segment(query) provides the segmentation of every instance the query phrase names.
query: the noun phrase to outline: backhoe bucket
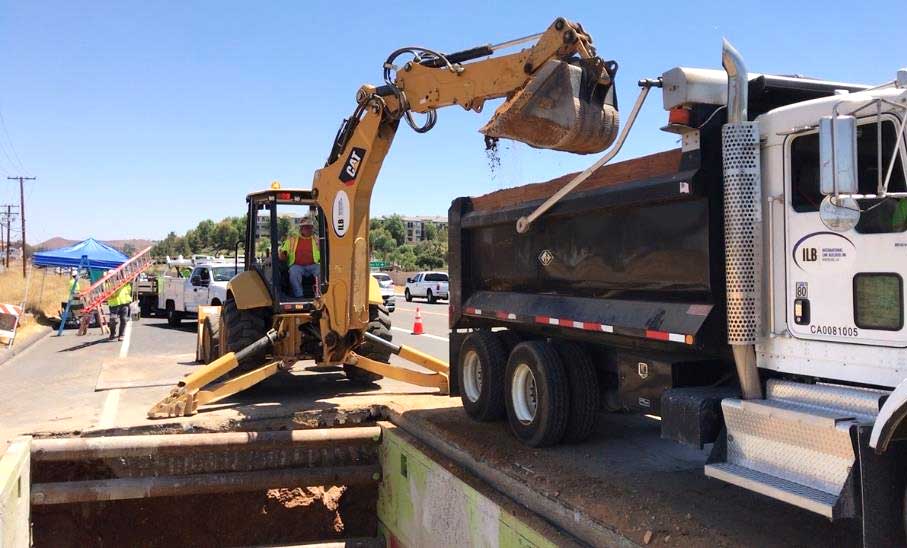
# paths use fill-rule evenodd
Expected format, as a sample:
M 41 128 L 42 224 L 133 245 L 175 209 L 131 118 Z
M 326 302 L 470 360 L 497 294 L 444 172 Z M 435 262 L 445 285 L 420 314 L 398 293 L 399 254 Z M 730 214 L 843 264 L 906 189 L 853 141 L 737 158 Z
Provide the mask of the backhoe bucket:
M 498 107 L 492 119 L 479 131 L 489 137 L 510 139 L 526 143 L 533 147 L 585 154 L 601 152 L 613 142 L 619 130 L 619 119 L 617 109 L 605 100 L 610 91 L 611 85 L 605 86 L 600 81 L 603 69 L 601 60 L 568 62 L 549 60 L 532 78 L 526 86 Z

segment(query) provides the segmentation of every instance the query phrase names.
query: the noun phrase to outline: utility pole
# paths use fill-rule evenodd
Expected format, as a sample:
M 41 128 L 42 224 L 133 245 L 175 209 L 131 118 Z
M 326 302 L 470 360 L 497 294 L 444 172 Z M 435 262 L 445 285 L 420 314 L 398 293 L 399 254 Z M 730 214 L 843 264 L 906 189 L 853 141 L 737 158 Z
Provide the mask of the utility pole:
M 18 207 L 11 204 L 0 204 L 0 209 L 6 208 L 5 213 L 0 212 L 1 217 L 0 218 L 0 242 L 3 242 L 3 227 L 6 226 L 5 249 L 5 258 L 4 265 L 8 270 L 10 262 L 10 236 L 12 220 L 15 214 L 12 210 Z
M 16 177 L 8 177 L 9 180 L 18 180 L 20 188 L 20 202 L 19 213 L 21 221 L 21 241 L 22 259 L 23 277 L 26 277 L 27 258 L 26 253 L 26 224 L 25 217 L 24 194 L 24 181 L 29 180 L 36 180 L 36 177 L 27 177 L 20 176 Z

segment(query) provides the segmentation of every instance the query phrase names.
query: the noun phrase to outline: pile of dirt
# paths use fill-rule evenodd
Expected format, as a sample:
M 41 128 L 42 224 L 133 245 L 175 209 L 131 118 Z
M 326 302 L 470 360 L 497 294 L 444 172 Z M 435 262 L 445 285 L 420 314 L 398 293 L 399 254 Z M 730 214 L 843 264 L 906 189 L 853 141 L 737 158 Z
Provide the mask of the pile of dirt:
M 219 546 L 285 544 L 360 537 L 374 537 L 377 533 L 377 487 L 324 486 L 324 487 L 274 489 L 261 492 L 221 495 L 153 498 L 113 502 L 39 506 L 32 510 L 34 543 L 35 547 L 148 546 Z
M 635 181 L 639 181 L 675 173 L 679 167 L 682 154 L 680 149 L 674 149 L 642 157 L 603 166 L 598 169 L 573 192 L 578 192 Z M 492 211 L 519 204 L 547 198 L 573 179 L 579 172 L 565 175 L 547 182 L 535 183 L 501 190 L 477 197 L 472 198 L 473 209 L 477 211 Z

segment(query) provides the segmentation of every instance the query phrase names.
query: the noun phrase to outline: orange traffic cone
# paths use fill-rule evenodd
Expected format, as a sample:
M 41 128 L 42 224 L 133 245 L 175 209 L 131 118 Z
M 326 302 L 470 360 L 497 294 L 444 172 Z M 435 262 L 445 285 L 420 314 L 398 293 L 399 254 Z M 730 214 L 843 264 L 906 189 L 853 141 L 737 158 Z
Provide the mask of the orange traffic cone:
M 422 320 L 420 310 L 418 306 L 416 309 L 415 316 L 412 333 L 414 335 L 420 335 L 424 332 Z

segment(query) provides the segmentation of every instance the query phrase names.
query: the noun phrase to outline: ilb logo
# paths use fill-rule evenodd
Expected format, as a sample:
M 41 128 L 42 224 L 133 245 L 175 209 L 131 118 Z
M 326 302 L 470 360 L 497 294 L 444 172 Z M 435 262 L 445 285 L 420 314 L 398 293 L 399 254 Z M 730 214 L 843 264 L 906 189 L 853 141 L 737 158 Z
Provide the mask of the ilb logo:
M 801 260 L 805 262 L 814 262 L 818 260 L 818 252 L 817 248 L 805 247 L 801 249 Z
M 354 184 L 360 165 L 366 153 L 366 150 L 362 148 L 354 147 L 346 160 L 338 178 L 345 184 L 350 185 Z

